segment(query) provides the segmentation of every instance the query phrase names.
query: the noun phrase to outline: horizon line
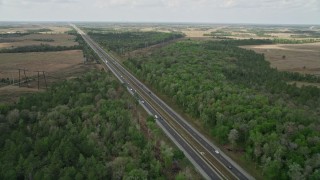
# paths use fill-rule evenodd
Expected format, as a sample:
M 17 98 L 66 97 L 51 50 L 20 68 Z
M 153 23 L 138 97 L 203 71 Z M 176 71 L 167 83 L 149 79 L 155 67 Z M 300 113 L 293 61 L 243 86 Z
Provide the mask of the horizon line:
M 282 25 L 292 26 L 296 25 L 303 26 L 314 25 L 319 26 L 320 24 L 313 24 L 307 23 L 309 24 L 299 23 L 265 23 L 241 22 L 194 22 L 180 21 L 182 22 L 177 21 L 175 22 L 171 21 L 165 22 L 167 21 L 154 21 L 156 22 L 148 21 L 101 21 L 81 20 L 70 20 L 72 21 L 64 20 L 14 20 L 0 20 L 0 22 L 11 23 L 107 23 L 128 24 L 132 23 L 139 24 L 187 24 L 208 25 L 220 25 L 218 24 L 227 25 L 279 25 L 277 26 Z M 1 23 L 0 26 L 2 26 Z

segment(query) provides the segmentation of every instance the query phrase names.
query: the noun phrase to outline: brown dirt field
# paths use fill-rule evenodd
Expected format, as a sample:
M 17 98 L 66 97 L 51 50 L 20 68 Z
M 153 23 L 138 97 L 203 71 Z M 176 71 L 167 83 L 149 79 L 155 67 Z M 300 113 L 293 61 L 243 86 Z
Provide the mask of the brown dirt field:
M 213 26 L 209 28 L 202 29 L 198 27 L 186 27 L 179 29 L 181 28 L 163 27 L 145 27 L 140 29 L 140 31 L 153 31 L 164 32 L 179 31 L 185 34 L 187 38 L 208 38 L 208 36 L 204 36 L 204 34 L 209 34 L 214 31 L 218 30 L 225 27 L 226 26 Z M 210 37 L 209 37 L 209 38 L 213 39 Z
M 161 32 L 170 33 L 171 31 L 167 29 L 165 29 L 163 30 L 151 27 L 145 27 L 147 28 L 142 28 L 138 30 L 145 32 L 154 31 Z
M 221 26 L 221 27 L 206 29 L 208 30 L 202 30 L 197 28 L 193 28 L 183 29 L 182 31 L 185 35 L 186 33 L 186 37 L 195 38 L 203 37 L 207 37 L 209 36 L 204 36 L 204 34 L 210 34 L 212 32 L 216 31 L 225 27 L 226 26 Z
M 52 33 L 59 33 L 57 34 L 64 33 L 71 30 L 72 29 L 68 26 L 46 26 L 48 27 L 43 27 L 46 28 L 50 29 L 54 32 Z
M 186 34 L 186 37 L 204 37 L 204 34 L 208 33 L 206 34 L 208 34 L 212 31 L 206 31 L 192 30 L 185 30 L 181 31 L 185 34 Z
M 0 48 L 11 48 L 24 46 L 33 45 L 37 45 L 46 44 L 54 46 L 73 46 L 78 44 L 79 43 L 75 42 L 75 36 L 66 34 L 29 34 L 31 35 L 21 36 L 23 37 L 9 38 L 16 41 L 14 42 L 4 43 L 0 43 Z M 53 42 L 39 41 L 35 41 L 35 39 L 51 39 L 55 40 Z
M 307 74 L 320 75 L 320 43 L 312 43 L 308 44 L 284 44 L 268 45 L 246 46 L 241 46 L 244 48 L 253 50 L 258 53 L 264 53 L 267 60 L 270 62 L 272 67 L 276 68 L 281 71 L 285 71 L 298 72 L 303 74 Z M 285 58 L 281 57 L 285 56 Z

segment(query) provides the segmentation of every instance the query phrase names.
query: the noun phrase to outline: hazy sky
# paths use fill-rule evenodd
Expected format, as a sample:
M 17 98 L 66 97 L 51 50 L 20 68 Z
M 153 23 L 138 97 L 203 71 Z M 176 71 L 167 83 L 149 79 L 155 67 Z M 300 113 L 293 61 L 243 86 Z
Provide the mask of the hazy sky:
M 279 24 L 320 24 L 320 0 L 0 0 L 0 21 L 106 21 L 135 22 L 188 22 L 229 23 L 256 23 Z

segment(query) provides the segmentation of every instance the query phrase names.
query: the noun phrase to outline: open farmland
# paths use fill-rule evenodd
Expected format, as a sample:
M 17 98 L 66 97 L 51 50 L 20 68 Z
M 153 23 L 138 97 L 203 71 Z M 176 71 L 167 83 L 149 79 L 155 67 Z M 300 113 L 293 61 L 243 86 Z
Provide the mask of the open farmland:
M 72 51 L 53 52 L 25 53 L 20 53 L 8 54 L 6 53 L 0 54 L 0 60 L 1 58 L 0 64 L 1 64 L 0 68 L 1 72 L 11 71 L 17 71 L 17 69 L 22 68 L 28 69 L 31 72 L 39 70 L 43 70 L 49 73 L 78 64 L 83 62 L 82 52 L 79 50 L 70 50 Z
M 26 69 L 26 76 L 32 80 L 28 83 L 29 89 L 26 84 L 23 84 L 21 88 L 17 86 L 4 86 L 0 87 L 0 100 L 5 102 L 6 101 L 14 100 L 20 95 L 24 93 L 37 91 L 37 72 L 34 71 L 45 71 L 46 76 L 48 85 L 52 84 L 54 82 L 72 77 L 81 74 L 94 66 L 87 65 L 83 65 L 83 55 L 82 51 L 78 50 L 73 50 L 69 51 L 50 52 L 26 53 L 12 53 L 8 54 L 6 53 L 0 54 L 0 79 L 5 79 L 9 78 L 12 83 L 12 78 L 17 83 L 19 75 L 18 69 Z M 41 75 L 40 82 L 40 87 L 41 89 L 45 88 L 45 83 L 43 78 Z M 24 79 L 24 74 L 21 70 L 21 80 Z
M 183 33 L 186 34 L 186 38 L 187 37 L 193 38 L 206 37 L 205 34 L 207 34 L 213 31 L 215 31 L 219 29 L 225 27 L 223 26 L 218 26 L 220 27 L 201 28 L 187 28 L 182 30 Z
M 263 45 L 247 46 L 243 46 L 244 48 L 253 50 L 258 53 L 262 53 L 265 54 L 266 59 L 270 62 L 272 67 L 276 68 L 281 71 L 286 71 L 297 72 L 301 73 L 306 74 L 320 75 L 320 43 L 313 43 L 311 44 L 281 44 Z
M 88 30 L 92 28 L 97 32 L 108 31 L 141 31 L 145 32 L 149 31 L 166 32 L 180 32 L 185 34 L 187 38 L 190 38 L 199 40 L 206 39 L 204 40 L 213 39 L 251 39 L 249 38 L 258 39 L 287 39 L 304 40 L 308 40 L 312 39 L 316 41 L 320 40 L 319 26 L 294 26 L 266 25 L 252 25 L 230 24 L 194 24 L 190 23 L 182 24 L 160 24 L 149 23 L 142 24 L 136 23 L 108 23 L 104 24 L 95 23 L 91 24 L 83 24 L 80 26 L 84 27 L 84 30 Z
M 65 25 L 61 25 L 61 26 L 53 24 L 27 24 L 22 23 L 20 24 L 10 24 L 6 26 L 0 26 L 0 33 L 26 33 L 34 31 L 38 31 L 39 33 L 58 34 L 64 33 L 70 30 L 71 30 L 71 28 Z M 42 29 L 43 31 L 40 30 Z
M 83 52 L 80 50 L 65 50 L 67 51 L 47 52 L 36 52 L 14 53 L 0 53 L 0 101 L 9 102 L 18 98 L 21 94 L 33 92 L 38 90 L 37 75 L 39 74 L 35 71 L 45 71 L 47 85 L 50 85 L 54 82 L 68 78 L 82 73 L 93 66 L 83 65 Z M 34 46 L 46 45 L 54 47 L 71 47 L 79 44 L 75 40 L 76 36 L 65 33 L 72 28 L 65 26 L 61 26 L 53 24 L 21 24 L 10 24 L 6 26 L 0 26 L 0 49 L 5 49 L 20 48 Z M 42 73 L 40 73 L 40 90 L 45 88 L 46 84 Z M 19 71 L 18 69 L 26 69 L 26 71 L 20 70 L 20 78 L 22 82 L 28 79 L 29 82 L 22 84 L 20 88 L 18 87 Z M 15 86 L 8 86 L 9 82 L 11 84 L 16 82 Z
M 77 45 L 77 42 L 75 42 L 75 36 L 67 34 L 28 34 L 30 35 L 18 36 L 20 37 L 4 38 L 0 38 L 1 42 L 2 40 L 2 43 L 0 43 L 0 48 L 12 48 L 25 46 L 46 44 L 53 46 L 65 46 L 69 47 L 72 46 Z

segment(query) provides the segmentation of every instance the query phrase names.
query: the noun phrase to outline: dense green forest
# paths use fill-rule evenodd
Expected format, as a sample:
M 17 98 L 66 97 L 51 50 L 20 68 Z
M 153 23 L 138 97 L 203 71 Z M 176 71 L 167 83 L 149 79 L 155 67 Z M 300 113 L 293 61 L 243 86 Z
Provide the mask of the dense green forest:
M 140 131 L 139 121 L 142 120 L 136 114 L 137 103 L 114 77 L 107 73 L 94 71 L 77 78 L 59 83 L 51 87 L 48 91 L 21 97 L 17 104 L 10 105 L 0 104 L 0 179 L 133 179 L 172 179 L 176 176 L 178 178 L 194 178 L 189 168 L 182 169 L 181 163 L 187 163 L 186 159 L 181 151 L 172 148 L 158 138 L 159 131 L 152 117 L 147 118 L 147 124 L 151 129 L 147 136 Z
M 179 33 L 175 33 L 153 32 L 133 32 L 129 31 L 121 32 L 106 32 L 100 33 L 88 31 L 88 35 L 101 45 L 109 50 L 122 54 L 123 53 L 129 52 L 137 49 L 160 43 L 183 37 L 183 35 Z
M 222 144 L 230 145 L 234 151 L 243 152 L 243 156 L 246 160 L 255 162 L 262 170 L 263 176 L 267 179 L 320 179 L 320 89 L 308 86 L 299 88 L 286 82 L 295 80 L 319 82 L 319 78 L 291 73 L 283 73 L 271 68 L 263 55 L 237 47 L 239 45 L 244 45 L 248 41 L 220 41 L 200 42 L 184 40 L 166 46 L 143 55 L 128 58 L 125 64 L 129 69 L 159 92 L 168 96 L 187 113 L 199 121 L 210 134 Z

